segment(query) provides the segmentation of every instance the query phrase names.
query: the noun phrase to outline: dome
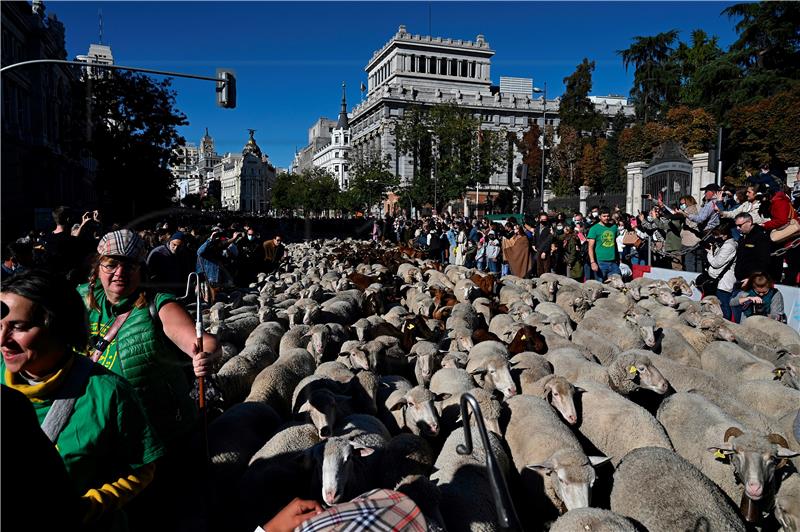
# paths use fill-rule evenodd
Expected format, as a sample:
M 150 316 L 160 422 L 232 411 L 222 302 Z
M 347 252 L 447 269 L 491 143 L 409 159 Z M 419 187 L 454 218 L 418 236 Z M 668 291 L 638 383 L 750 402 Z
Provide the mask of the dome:
M 250 136 L 242 151 L 243 156 L 250 154 L 255 156 L 260 159 L 262 158 L 262 152 L 260 148 L 255 141 L 254 136 L 255 130 L 250 128 L 249 132 Z

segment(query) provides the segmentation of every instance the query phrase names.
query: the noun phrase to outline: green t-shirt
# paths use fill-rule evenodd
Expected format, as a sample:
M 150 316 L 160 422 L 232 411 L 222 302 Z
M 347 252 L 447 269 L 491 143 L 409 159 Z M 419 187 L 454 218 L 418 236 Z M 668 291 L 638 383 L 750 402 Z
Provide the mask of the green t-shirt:
M 94 363 L 84 392 L 75 402 L 72 414 L 56 440 L 56 447 L 77 490 L 81 495 L 91 488 L 100 488 L 103 484 L 115 481 L 138 468 L 153 462 L 164 454 L 164 450 L 147 419 L 142 406 L 131 385 L 123 378 Z M 40 426 L 43 422 L 52 404 L 52 399 L 45 398 L 32 401 Z M 7 384 L 5 363 L 0 358 L 0 383 Z M 20 378 L 16 377 L 13 384 L 26 384 Z
M 119 309 L 126 310 L 130 308 L 133 303 L 132 299 L 140 297 L 138 292 L 131 296 L 122 300 L 114 306 L 104 297 L 99 311 L 95 309 L 88 309 L 89 331 L 91 340 L 88 354 L 92 355 L 94 339 L 104 337 L 116 318 Z M 119 375 L 123 375 L 118 352 L 117 338 L 115 337 L 110 343 L 97 361 L 100 365 Z M 165 303 L 175 300 L 175 296 L 167 293 L 159 293 L 155 296 L 155 307 L 158 312 Z
M 606 226 L 598 222 L 591 227 L 586 238 L 595 240 L 594 247 L 596 261 L 612 262 L 616 260 L 616 239 L 618 232 L 618 228 L 616 224 Z

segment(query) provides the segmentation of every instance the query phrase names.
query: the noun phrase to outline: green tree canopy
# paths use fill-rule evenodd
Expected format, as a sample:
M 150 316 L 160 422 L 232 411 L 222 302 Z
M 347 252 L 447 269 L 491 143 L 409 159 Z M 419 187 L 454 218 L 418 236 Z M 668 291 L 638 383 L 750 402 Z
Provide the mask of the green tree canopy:
M 399 184 L 399 180 L 390 170 L 390 159 L 389 154 L 381 157 L 379 152 L 368 150 L 356 155 L 349 166 L 349 190 L 343 196 L 350 210 L 362 210 L 366 212 L 373 206 L 385 199 L 387 192 L 393 189 Z
M 159 81 L 141 74 L 116 71 L 105 77 L 91 81 L 91 88 L 86 81 L 78 83 L 77 90 L 85 97 L 90 88 L 91 114 L 88 118 L 91 136 L 88 148 L 98 163 L 97 176 L 98 196 L 105 212 L 113 216 L 113 221 L 125 223 L 142 214 L 169 206 L 175 190 L 174 180 L 169 168 L 174 161 L 174 149 L 185 142 L 176 129 L 188 123 L 185 115 L 175 108 L 175 94 L 168 79 Z
M 560 125 L 570 127 L 580 134 L 588 134 L 592 136 L 596 136 L 602 133 L 604 122 L 602 115 L 597 111 L 588 97 L 592 87 L 592 73 L 595 67 L 595 62 L 584 58 L 581 64 L 577 66 L 575 72 L 564 78 L 565 90 L 560 102 L 559 111 Z
M 311 213 L 319 214 L 327 210 L 335 210 L 339 205 L 339 187 L 334 177 L 324 168 L 313 167 L 294 174 L 282 173 L 278 175 L 272 189 L 272 202 L 273 208 L 292 214 L 295 210 L 302 209 L 306 216 Z

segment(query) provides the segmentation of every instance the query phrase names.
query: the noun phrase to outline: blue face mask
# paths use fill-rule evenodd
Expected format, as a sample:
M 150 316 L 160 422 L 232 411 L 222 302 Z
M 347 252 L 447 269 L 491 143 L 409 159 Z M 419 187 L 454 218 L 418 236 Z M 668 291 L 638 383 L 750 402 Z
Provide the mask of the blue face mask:
M 247 235 L 248 240 L 252 240 L 251 241 L 254 239 L 254 235 Z
M 681 210 L 686 210 L 687 206 L 686 204 L 680 204 L 680 206 L 679 206 Z

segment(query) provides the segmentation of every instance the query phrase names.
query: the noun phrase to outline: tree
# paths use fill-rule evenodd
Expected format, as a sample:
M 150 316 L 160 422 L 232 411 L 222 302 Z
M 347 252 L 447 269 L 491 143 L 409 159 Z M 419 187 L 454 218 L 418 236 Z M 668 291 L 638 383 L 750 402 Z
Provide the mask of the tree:
M 577 163 L 577 172 L 579 181 L 578 185 L 585 185 L 595 189 L 600 188 L 605 171 L 605 164 L 604 153 L 607 142 L 605 138 L 599 138 L 594 142 L 589 142 L 584 144 L 581 156 Z
M 691 107 L 697 107 L 707 105 L 710 95 L 704 91 L 703 84 L 698 83 L 695 78 L 698 72 L 702 70 L 708 65 L 721 57 L 723 52 L 718 45 L 718 37 L 709 37 L 707 33 L 699 28 L 691 33 L 691 45 L 681 42 L 675 52 L 673 57 L 679 66 L 681 79 L 680 102 Z
M 633 162 L 640 161 L 647 161 L 651 160 L 657 147 L 666 140 L 667 136 L 664 125 L 653 122 L 643 124 L 637 124 L 624 130 L 620 135 L 618 147 L 618 155 L 621 160 L 623 165 Z
M 773 71 L 791 79 L 799 79 L 798 67 L 800 59 L 800 6 L 797 2 L 759 2 L 755 3 L 740 3 L 725 8 L 722 13 L 732 18 L 736 17 L 740 18 L 735 27 L 739 38 L 730 46 L 730 51 L 736 54 L 737 60 L 749 71 Z
M 379 153 L 368 150 L 356 156 L 350 167 L 349 189 L 345 196 L 346 202 L 357 209 L 367 211 L 385 198 L 387 191 L 399 185 L 399 180 L 390 170 L 390 158 L 387 154 L 382 158 Z
M 294 174 L 282 173 L 277 176 L 272 191 L 273 200 L 272 204 L 275 209 L 292 213 L 298 209 L 302 209 L 305 216 L 311 213 L 319 214 L 323 211 L 336 209 L 340 205 L 338 184 L 332 175 L 324 168 L 313 167 Z
M 680 106 L 669 110 L 665 120 L 665 136 L 680 143 L 690 155 L 707 151 L 715 145 L 717 132 L 717 124 L 713 117 L 703 109 L 691 109 L 686 106 Z
M 624 183 L 625 175 L 625 164 L 630 161 L 624 161 L 620 156 L 619 149 L 620 137 L 626 127 L 628 121 L 621 109 L 615 116 L 611 124 L 611 130 L 603 150 L 603 157 L 604 161 L 602 178 L 599 182 L 592 185 L 594 191 L 597 192 L 620 189 Z
M 604 121 L 603 117 L 594 107 L 588 96 L 592 87 L 592 73 L 595 67 L 595 62 L 584 58 L 581 64 L 577 66 L 575 72 L 569 76 L 564 78 L 565 90 L 560 102 L 559 109 L 560 125 L 570 127 L 580 134 L 588 134 L 592 136 L 597 136 L 602 132 Z
M 672 30 L 652 36 L 634 36 L 634 42 L 628 49 L 616 51 L 622 58 L 626 71 L 631 65 L 635 68 L 633 88 L 629 91 L 635 104 L 637 116 L 645 123 L 659 117 L 678 99 L 680 87 L 680 72 L 678 66 L 672 57 L 674 43 L 678 36 L 678 30 Z
M 453 103 L 443 103 L 427 108 L 414 107 L 406 111 L 403 117 L 395 125 L 396 144 L 398 152 L 412 155 L 415 176 L 404 192 L 412 197 L 415 204 L 422 205 L 436 198 L 437 210 L 448 201 L 461 197 L 473 183 L 486 183 L 491 175 L 501 168 L 507 159 L 507 140 L 503 131 L 482 130 L 480 119 L 474 116 L 472 112 Z
M 174 180 L 169 168 L 173 161 L 174 149 L 185 142 L 177 131 L 178 127 L 187 124 L 186 116 L 175 108 L 175 94 L 169 80 L 157 81 L 145 75 L 123 72 L 113 72 L 108 76 L 91 81 L 91 116 L 87 117 L 92 133 L 88 147 L 98 164 L 97 175 L 98 195 L 105 211 L 113 214 L 115 221 L 126 222 L 143 213 L 168 207 L 175 190 Z M 77 88 L 85 94 L 89 87 L 87 82 L 81 82 Z
M 567 125 L 560 127 L 560 143 L 555 148 L 553 154 L 552 162 L 558 171 L 558 176 L 555 182 L 554 191 L 557 195 L 569 195 L 574 193 L 579 185 L 577 177 L 577 163 L 583 152 L 583 145 L 577 131 Z
M 529 120 L 529 129 L 523 133 L 522 137 L 516 144 L 517 148 L 520 152 L 522 156 L 522 164 L 527 164 L 527 188 L 524 192 L 524 196 L 532 199 L 534 191 L 538 190 L 541 177 L 542 148 L 541 147 L 541 129 L 533 120 Z

